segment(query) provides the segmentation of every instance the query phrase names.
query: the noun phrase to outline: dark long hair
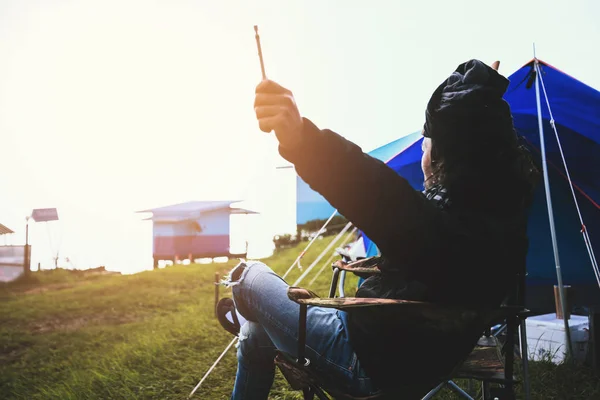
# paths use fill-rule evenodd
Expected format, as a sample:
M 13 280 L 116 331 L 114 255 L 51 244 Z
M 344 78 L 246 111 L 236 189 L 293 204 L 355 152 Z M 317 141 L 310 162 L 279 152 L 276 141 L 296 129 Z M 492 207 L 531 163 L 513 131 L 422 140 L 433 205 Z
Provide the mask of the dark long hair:
M 514 129 L 511 120 L 509 126 L 487 126 L 487 132 L 483 132 L 479 135 L 468 135 L 474 139 L 460 143 L 449 143 L 439 140 L 432 139 L 431 146 L 432 172 L 434 185 L 445 188 L 451 203 L 456 206 L 498 214 L 509 214 L 519 210 L 525 210 L 530 206 L 536 186 L 539 180 L 539 170 L 529 151 Z M 490 140 L 490 138 L 502 138 L 502 140 Z

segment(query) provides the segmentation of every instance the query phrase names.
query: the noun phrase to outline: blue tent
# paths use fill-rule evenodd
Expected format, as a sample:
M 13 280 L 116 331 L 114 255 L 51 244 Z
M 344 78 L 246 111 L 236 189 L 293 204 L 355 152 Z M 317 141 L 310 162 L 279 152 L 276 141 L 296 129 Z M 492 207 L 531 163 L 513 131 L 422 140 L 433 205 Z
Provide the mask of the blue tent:
M 320 194 L 311 189 L 309 185 L 303 181 L 300 177 L 297 177 L 297 189 L 296 224 L 303 224 L 310 220 L 323 219 L 328 219 L 335 210 Z M 412 145 L 421 137 L 420 131 L 418 131 L 398 139 L 369 152 L 370 155 L 382 161 L 388 163 L 396 159 L 403 150 Z
M 575 290 L 575 305 L 600 304 L 600 291 L 581 232 L 582 228 L 552 125 L 547 103 L 551 110 L 581 213 L 595 254 L 600 257 L 600 92 L 580 82 L 546 63 L 538 60 L 540 64 L 542 87 L 546 92 L 548 103 L 542 90 L 542 110 L 549 178 L 563 279 L 564 284 L 573 286 Z M 543 185 L 540 185 L 530 214 L 529 229 L 530 248 L 527 261 L 528 269 L 527 287 L 528 306 L 538 310 L 552 310 L 554 306 L 553 287 L 557 282 L 554 256 L 551 239 L 546 197 Z M 510 85 L 505 96 L 511 107 L 517 132 L 525 139 L 534 155 L 540 160 L 540 143 L 534 81 L 534 64 L 532 60 L 510 76 Z M 393 169 L 408 180 L 415 189 L 423 189 L 423 177 L 420 165 L 422 137 L 417 132 L 375 150 L 371 154 L 385 161 Z M 366 240 L 367 252 L 373 254 L 374 249 Z

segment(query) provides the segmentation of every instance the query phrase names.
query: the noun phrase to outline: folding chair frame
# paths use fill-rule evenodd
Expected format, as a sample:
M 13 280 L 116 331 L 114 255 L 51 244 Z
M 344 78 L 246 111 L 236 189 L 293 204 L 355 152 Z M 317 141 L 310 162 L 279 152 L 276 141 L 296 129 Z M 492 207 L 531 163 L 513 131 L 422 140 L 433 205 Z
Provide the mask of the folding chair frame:
M 304 399 L 313 399 L 314 395 L 321 399 L 327 399 L 324 390 L 320 387 L 318 377 L 313 376 L 309 368 L 310 361 L 305 358 L 306 328 L 306 317 L 308 305 L 334 308 L 376 306 L 375 302 L 382 301 L 386 304 L 413 307 L 413 311 L 421 307 L 436 307 L 436 305 L 425 303 L 386 299 L 347 299 L 351 301 L 335 300 L 335 295 L 338 284 L 342 288 L 339 293 L 343 296 L 346 271 L 351 271 L 360 275 L 346 264 L 339 261 L 332 266 L 333 270 L 332 282 L 329 293 L 330 299 L 320 299 L 313 293 L 305 289 L 297 288 L 288 288 L 288 297 L 300 305 L 299 322 L 299 329 L 297 359 L 293 359 L 290 355 L 279 352 L 275 361 L 292 387 L 303 391 Z M 523 363 L 523 369 L 525 398 L 529 400 L 530 396 L 528 375 L 527 348 L 525 320 L 529 313 L 523 306 L 505 305 L 499 314 L 506 322 L 506 341 L 504 345 L 504 376 L 491 379 L 474 376 L 461 376 L 455 374 L 452 378 L 461 378 L 481 380 L 483 400 L 498 398 L 502 400 L 515 398 L 514 391 L 514 371 L 515 341 L 516 331 L 520 325 L 521 352 Z M 474 399 L 469 394 L 450 379 L 441 383 L 422 399 L 427 400 L 433 398 L 443 387 L 447 386 L 465 399 Z M 524 285 L 524 276 L 519 275 L 516 295 L 513 299 L 518 304 L 523 304 L 518 300 L 523 299 Z M 336 392 L 327 388 L 327 391 L 337 399 L 356 399 L 345 394 Z M 501 388 L 492 388 L 490 383 L 499 383 Z M 488 338 L 493 337 L 490 329 L 485 333 Z M 343 307 L 339 301 L 346 303 Z
M 496 332 L 492 332 L 491 328 L 485 332 L 486 336 L 498 337 L 502 332 L 507 331 L 507 341 L 505 345 L 505 388 L 514 398 L 514 381 L 513 377 L 515 352 L 508 349 L 516 349 L 514 341 L 515 334 L 514 330 L 516 325 L 518 326 L 520 341 L 520 350 L 519 355 L 522 361 L 522 366 L 523 384 L 525 395 L 525 400 L 530 400 L 530 387 L 528 361 L 528 354 L 526 330 L 526 319 L 530 312 L 523 307 L 523 310 L 516 314 L 513 321 L 508 321 L 500 326 Z M 341 269 L 342 264 L 336 264 L 332 265 L 333 273 L 329 294 L 329 298 L 334 298 L 336 294 L 336 287 L 339 287 L 340 297 L 345 297 L 344 288 L 347 269 Z M 463 398 L 469 400 L 475 400 L 472 396 L 461 388 L 452 380 L 449 380 L 441 383 L 427 394 L 422 400 L 430 400 L 445 387 L 448 387 L 454 391 Z M 519 274 L 515 296 L 515 301 L 520 308 L 524 303 L 524 275 Z M 493 399 L 493 390 L 490 386 L 490 382 L 483 380 L 481 383 L 482 395 L 483 400 Z M 467 379 L 477 379 L 471 378 L 467 377 Z

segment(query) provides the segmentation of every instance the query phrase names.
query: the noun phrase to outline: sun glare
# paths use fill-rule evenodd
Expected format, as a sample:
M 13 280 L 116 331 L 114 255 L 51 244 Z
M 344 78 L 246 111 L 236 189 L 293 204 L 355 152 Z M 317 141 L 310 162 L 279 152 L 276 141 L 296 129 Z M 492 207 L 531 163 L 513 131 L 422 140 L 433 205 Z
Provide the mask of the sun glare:
M 399 3 L 383 14 L 374 7 L 336 7 L 329 2 L 311 4 L 275 2 L 152 2 L 135 0 L 92 2 L 15 2 L 0 6 L 0 129 L 5 143 L 3 193 L 0 203 L 0 222 L 16 230 L 12 243 L 23 243 L 25 217 L 35 208 L 58 207 L 62 239 L 50 243 L 45 226 L 32 226 L 33 266 L 51 267 L 57 245 L 64 264 L 84 269 L 101 265 L 127 272 L 151 267 L 152 227 L 134 211 L 194 200 L 242 199 L 262 213 L 245 223 L 233 218 L 232 230 L 244 238 L 232 237 L 232 247 L 260 248 L 257 254 L 268 253 L 273 235 L 294 230 L 294 172 L 274 169 L 282 164 L 274 137 L 259 131 L 252 108 L 254 89 L 261 76 L 252 26 L 259 24 L 267 76 L 292 88 L 302 112 L 319 125 L 330 127 L 369 150 L 414 130 L 422 121 L 422 110 L 428 94 L 424 87 L 436 87 L 437 78 L 468 56 L 494 60 L 502 54 L 504 68 L 513 69 L 530 57 L 530 44 L 521 46 L 523 37 L 532 37 L 532 28 L 525 17 L 506 13 L 521 30 L 510 33 L 499 30 L 474 38 L 468 26 L 456 26 L 456 37 L 469 37 L 472 42 L 449 45 L 451 38 L 434 37 L 421 30 L 419 42 L 406 32 L 418 32 L 417 13 L 405 11 Z M 594 24 L 586 24 L 578 35 L 560 41 L 551 21 L 535 32 L 548 37 L 547 55 L 592 82 L 595 63 L 578 63 L 572 46 L 563 45 L 594 34 Z M 403 14 L 406 20 L 400 25 L 396 16 Z M 329 15 L 335 12 L 338 16 L 332 25 Z M 441 25 L 436 15 L 428 23 Z M 305 28 L 307 19 L 315 26 Z

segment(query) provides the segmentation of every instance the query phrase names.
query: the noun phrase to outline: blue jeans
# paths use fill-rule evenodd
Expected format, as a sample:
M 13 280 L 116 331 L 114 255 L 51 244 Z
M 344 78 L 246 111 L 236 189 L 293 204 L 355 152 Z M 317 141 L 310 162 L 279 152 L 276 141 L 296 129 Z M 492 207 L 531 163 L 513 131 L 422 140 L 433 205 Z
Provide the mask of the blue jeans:
M 238 368 L 232 396 L 232 400 L 267 399 L 274 379 L 275 370 L 274 361 L 276 348 L 297 357 L 299 305 L 288 299 L 287 292 L 288 284 L 263 263 L 257 262 L 243 262 L 232 270 L 228 284 L 232 288 L 234 301 L 237 309 L 248 321 L 241 328 L 237 355 L 238 359 Z M 309 307 L 307 313 L 307 327 L 305 356 L 311 361 L 310 367 L 322 378 L 324 384 L 342 388 L 349 394 L 357 396 L 375 394 L 377 390 L 365 373 L 349 341 L 345 313 L 334 309 L 313 307 Z

